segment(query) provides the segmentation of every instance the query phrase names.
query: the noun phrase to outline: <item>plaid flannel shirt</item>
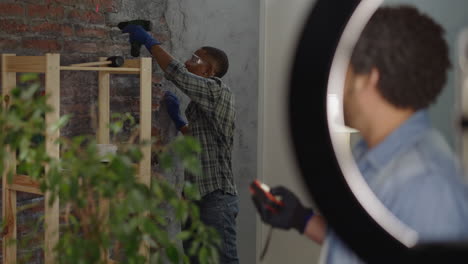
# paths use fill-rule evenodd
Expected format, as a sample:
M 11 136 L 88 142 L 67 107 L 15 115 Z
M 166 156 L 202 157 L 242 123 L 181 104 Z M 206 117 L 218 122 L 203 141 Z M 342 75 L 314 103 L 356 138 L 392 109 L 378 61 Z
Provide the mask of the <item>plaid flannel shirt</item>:
M 185 113 L 189 123 L 192 136 L 199 140 L 202 148 L 200 157 L 203 173 L 199 178 L 185 171 L 185 179 L 192 182 L 197 183 L 201 197 L 216 190 L 222 190 L 231 194 L 237 194 L 236 188 L 233 176 L 231 163 L 236 112 L 234 105 L 234 96 L 230 89 L 218 77 L 204 78 L 189 72 L 182 63 L 172 60 L 168 66 L 165 73 L 166 78 L 172 82 L 185 94 L 191 99 Z

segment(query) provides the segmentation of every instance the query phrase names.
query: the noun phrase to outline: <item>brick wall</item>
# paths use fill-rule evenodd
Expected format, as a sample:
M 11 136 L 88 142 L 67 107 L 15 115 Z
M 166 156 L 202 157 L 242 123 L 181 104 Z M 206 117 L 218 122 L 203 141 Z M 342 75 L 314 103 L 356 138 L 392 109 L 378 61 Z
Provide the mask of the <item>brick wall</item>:
M 122 34 L 116 26 L 119 21 L 134 19 L 150 19 L 153 23 L 153 32 L 160 40 L 168 42 L 166 48 L 170 50 L 170 32 L 165 22 L 164 13 L 166 0 L 142 0 L 138 1 L 104 0 L 0 0 L 0 53 L 14 53 L 18 55 L 43 55 L 49 52 L 61 54 L 61 65 L 97 61 L 98 57 L 105 57 L 117 55 L 131 58 L 127 34 Z M 69 124 L 61 131 L 61 135 L 68 137 L 83 134 L 94 134 L 95 130 L 92 123 L 91 109 L 97 107 L 97 72 L 61 72 L 61 114 L 72 114 L 73 116 Z M 37 206 L 20 213 L 18 217 L 18 235 L 20 243 L 18 249 L 20 257 L 30 255 L 31 259 L 26 263 L 43 263 L 43 253 L 40 247 L 43 240 L 41 229 L 35 230 L 32 224 L 43 212 L 42 198 L 31 194 L 19 193 L 18 198 L 18 206 L 37 202 Z M 139 81 L 136 76 L 113 76 L 111 84 L 111 112 L 131 112 L 138 120 L 139 102 Z M 159 105 L 158 87 L 153 92 L 154 127 L 160 132 L 162 144 L 168 142 L 176 133 L 168 118 L 162 113 L 158 113 Z M 162 73 L 153 62 L 153 74 L 155 82 L 162 80 Z M 142 56 L 150 56 L 142 47 Z M 158 171 L 157 164 L 153 163 L 154 170 Z M 180 169 L 173 173 L 180 174 Z

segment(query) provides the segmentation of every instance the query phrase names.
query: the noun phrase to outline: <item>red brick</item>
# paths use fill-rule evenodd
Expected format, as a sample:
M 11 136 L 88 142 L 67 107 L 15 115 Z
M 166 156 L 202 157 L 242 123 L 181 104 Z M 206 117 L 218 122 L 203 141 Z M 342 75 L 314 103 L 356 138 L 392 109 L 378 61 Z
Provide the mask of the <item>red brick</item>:
M 100 51 L 108 53 L 110 53 L 110 55 L 114 55 L 116 52 L 121 51 L 127 51 L 128 49 L 128 54 L 130 54 L 130 44 L 121 45 L 117 44 L 107 43 L 102 43 L 104 44 L 100 45 Z
M 99 10 L 104 9 L 108 9 L 112 8 L 116 6 L 115 0 L 79 0 L 81 1 L 75 0 L 47 0 L 48 3 L 55 3 L 63 5 L 72 5 L 76 6 L 89 7 L 95 10 L 97 4 L 98 6 L 99 4 Z
M 63 5 L 67 5 L 76 4 L 77 0 L 47 0 L 47 3 L 57 3 Z
M 2 39 L 0 39 L 0 49 L 8 49 L 17 48 L 18 46 L 18 41 L 14 40 Z
M 93 6 L 96 6 L 96 4 L 99 4 L 99 12 L 100 10 L 107 11 L 115 11 L 116 9 L 116 1 L 114 0 L 101 0 L 97 1 L 92 1 L 94 2 Z
M 89 28 L 80 28 L 76 30 L 76 35 L 80 37 L 87 37 L 106 38 L 108 35 L 108 30 L 103 29 Z
M 68 17 L 70 20 L 78 22 L 92 23 L 97 24 L 104 24 L 105 20 L 103 15 L 101 13 L 97 13 L 94 11 L 87 11 L 73 10 L 69 13 Z
M 19 33 L 27 31 L 28 27 L 28 26 L 18 21 L 5 19 L 0 19 L 0 32 L 11 33 Z
M 75 104 L 67 107 L 67 110 L 68 112 L 73 114 L 74 115 L 85 115 L 90 113 L 91 108 L 89 105 L 79 104 Z
M 64 44 L 64 50 L 71 52 L 90 53 L 97 53 L 98 49 L 98 47 L 96 43 L 84 42 L 77 42 L 69 41 Z
M 58 51 L 61 49 L 61 45 L 55 40 L 46 40 L 36 39 L 33 39 L 29 40 L 23 40 L 23 48 L 45 51 Z
M 73 34 L 73 30 L 70 26 L 52 23 L 46 22 L 40 24 L 35 26 L 31 26 L 30 30 L 34 32 L 45 33 L 57 33 L 66 36 L 72 36 Z
M 0 15 L 5 16 L 11 15 L 12 16 L 20 16 L 24 15 L 24 10 L 22 6 L 18 4 L 6 3 L 0 3 Z
M 52 18 L 63 18 L 64 16 L 64 11 L 63 7 L 59 6 L 43 5 L 29 5 L 28 8 L 28 16 L 32 17 L 45 18 L 47 17 Z

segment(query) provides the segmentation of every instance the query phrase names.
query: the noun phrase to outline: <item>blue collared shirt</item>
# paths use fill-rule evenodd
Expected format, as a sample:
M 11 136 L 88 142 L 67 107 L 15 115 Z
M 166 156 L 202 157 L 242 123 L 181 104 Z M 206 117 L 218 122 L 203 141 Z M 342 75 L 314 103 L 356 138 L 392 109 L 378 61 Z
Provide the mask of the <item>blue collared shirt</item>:
M 457 157 L 453 153 L 439 132 L 431 127 L 427 110 L 420 110 L 394 131 L 382 142 L 370 150 L 362 139 L 353 149 L 353 154 L 359 169 L 369 186 L 383 204 L 400 220 L 418 233 L 420 242 L 468 240 L 468 189 L 463 178 L 463 173 Z M 336 235 L 332 230 L 328 230 L 326 240 L 329 247 L 325 253 L 326 263 L 363 263 Z

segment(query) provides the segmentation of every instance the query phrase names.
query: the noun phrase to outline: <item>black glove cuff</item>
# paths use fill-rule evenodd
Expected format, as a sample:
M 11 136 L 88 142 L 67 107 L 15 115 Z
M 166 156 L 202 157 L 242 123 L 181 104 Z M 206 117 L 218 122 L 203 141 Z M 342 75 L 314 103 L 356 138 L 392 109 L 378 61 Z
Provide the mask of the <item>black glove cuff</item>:
M 301 234 L 303 234 L 305 230 L 305 228 L 310 218 L 314 215 L 314 211 L 310 208 L 302 208 L 300 209 L 298 208 L 295 213 L 294 216 L 293 223 L 292 227 L 296 229 Z

